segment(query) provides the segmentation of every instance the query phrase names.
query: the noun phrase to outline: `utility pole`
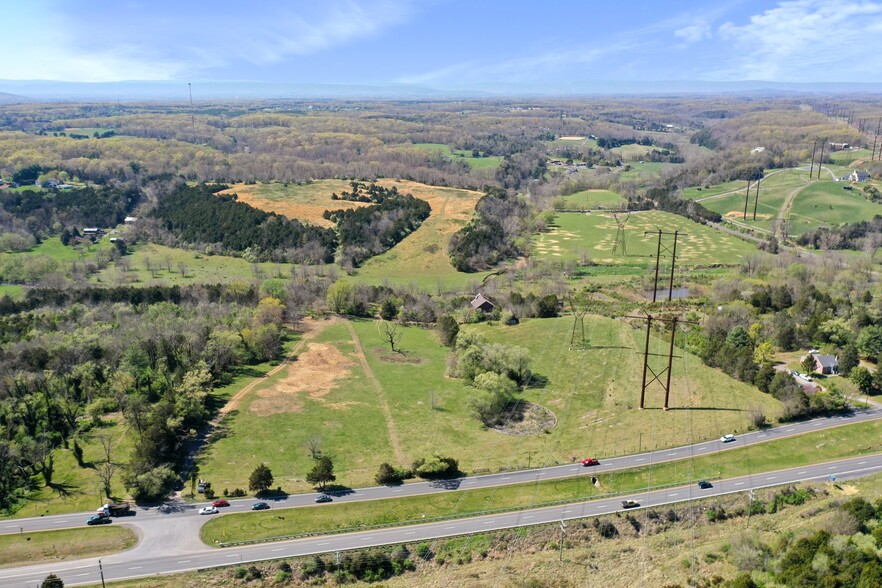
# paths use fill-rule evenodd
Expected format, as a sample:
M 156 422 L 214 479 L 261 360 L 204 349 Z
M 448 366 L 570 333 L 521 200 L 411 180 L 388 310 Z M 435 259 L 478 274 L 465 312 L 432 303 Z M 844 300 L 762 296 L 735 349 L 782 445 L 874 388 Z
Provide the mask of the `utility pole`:
M 677 241 L 679 234 L 678 230 L 672 233 L 668 232 L 663 232 L 660 228 L 655 231 L 645 231 L 643 235 L 654 234 L 658 234 L 658 239 L 656 261 L 655 273 L 654 277 L 652 301 L 656 303 L 659 278 L 660 264 L 660 259 L 663 251 L 671 254 L 671 268 L 669 284 L 668 301 L 672 300 L 673 283 L 676 259 L 676 251 Z M 662 237 L 665 235 L 674 235 L 673 247 L 662 246 Z
M 563 549 L 565 534 L 566 525 L 562 519 L 560 522 L 561 537 L 560 540 L 560 548 L 559 561 L 563 562 L 562 561 Z
M 657 381 L 665 391 L 663 410 L 669 410 L 673 358 L 681 356 L 674 356 L 674 348 L 676 332 L 678 323 L 685 323 L 695 324 L 690 321 L 683 321 L 677 316 L 670 318 L 656 317 L 649 314 L 645 316 L 630 316 L 626 318 L 633 318 L 647 321 L 647 327 L 643 357 L 643 373 L 639 408 L 644 410 L 646 391 L 649 386 Z M 650 353 L 649 346 L 652 321 L 670 322 L 671 330 L 668 353 L 664 354 Z M 651 367 L 649 360 L 651 356 L 667 358 L 666 366 L 658 371 Z M 647 379 L 648 374 L 652 375 L 652 379 Z M 642 447 L 642 434 L 639 443 Z
M 818 161 L 818 172 L 817 179 L 820 180 L 822 163 L 823 159 L 824 151 L 826 145 L 827 139 L 826 136 L 821 144 L 821 148 L 820 155 Z
M 746 217 L 747 213 L 749 197 L 751 184 L 751 180 L 749 177 L 747 184 L 747 188 L 745 198 L 745 202 L 743 216 L 743 220 L 746 221 Z
M 756 184 L 756 188 L 755 203 L 753 213 L 753 221 L 756 221 L 757 210 L 758 206 L 758 201 L 760 189 L 760 186 L 761 180 L 757 180 Z
M 876 147 L 879 134 L 882 129 L 882 117 L 880 117 L 878 121 L 877 126 L 876 132 L 874 136 L 873 150 L 871 158 L 871 161 L 875 160 L 876 154 Z
M 99 567 L 99 571 L 101 580 L 102 588 L 106 588 L 105 581 L 103 573 L 103 569 L 102 564 L 100 558 L 98 561 Z
M 817 144 L 817 139 L 816 139 L 813 144 L 813 148 L 812 152 L 810 168 L 810 180 L 812 176 L 814 169 L 814 162 Z

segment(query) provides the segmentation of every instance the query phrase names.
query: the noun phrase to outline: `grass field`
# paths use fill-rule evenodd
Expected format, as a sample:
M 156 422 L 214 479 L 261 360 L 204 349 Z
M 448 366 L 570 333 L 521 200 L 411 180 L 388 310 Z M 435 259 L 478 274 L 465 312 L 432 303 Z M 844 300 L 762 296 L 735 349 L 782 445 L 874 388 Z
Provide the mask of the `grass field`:
M 688 380 L 683 365 L 675 365 L 671 405 L 675 407 L 702 407 L 699 420 L 691 410 L 636 410 L 641 360 L 636 351 L 642 343 L 642 334 L 621 322 L 591 316 L 585 323 L 592 345 L 588 350 L 569 351 L 572 318 L 527 321 L 516 327 L 475 327 L 491 339 L 530 349 L 533 371 L 549 380 L 543 387 L 526 389 L 522 398 L 550 409 L 557 416 L 557 425 L 544 434 L 515 437 L 482 428 L 468 410 L 469 389 L 459 381 L 445 377 L 447 349 L 440 345 L 432 332 L 413 327 L 405 328 L 400 354 L 388 351 L 373 321 L 331 321 L 288 368 L 244 398 L 229 425 L 229 436 L 211 445 L 200 460 L 200 471 L 220 489 L 246 488 L 248 475 L 261 461 L 269 464 L 283 490 L 300 493 L 310 488 L 303 480 L 312 463 L 305 446 L 309 437 L 321 436 L 323 450 L 335 459 L 339 483 L 349 486 L 370 485 L 381 461 L 408 466 L 412 460 L 435 451 L 458 458 L 464 471 L 497 470 L 567 462 L 588 452 L 601 457 L 684 443 L 693 438 L 711 438 L 747 427 L 747 409 L 760 404 L 772 419 L 780 412 L 778 403 L 754 388 L 735 381 L 689 357 Z M 661 407 L 659 392 L 653 390 L 647 400 L 647 407 Z M 353 333 L 364 353 L 363 359 L 356 350 Z M 663 347 L 665 342 L 653 340 L 653 346 Z
M 629 165 L 631 169 L 626 171 L 623 169 L 619 173 L 619 177 L 623 180 L 645 180 L 657 177 L 664 171 L 673 169 L 680 164 L 675 164 L 660 162 L 645 162 L 641 163 L 635 162 L 630 162 L 625 165 Z
M 679 193 L 680 197 L 687 199 L 699 199 L 739 190 L 743 191 L 746 187 L 746 182 L 742 181 L 733 181 L 711 186 L 697 186 L 684 189 Z
M 640 157 L 652 151 L 655 147 L 636 144 L 628 144 L 612 148 L 610 151 L 626 159 L 632 158 L 631 159 Z
M 386 187 L 396 186 L 400 192 L 409 193 L 428 202 L 431 207 L 431 214 L 418 229 L 390 250 L 367 261 L 355 274 L 358 281 L 379 284 L 386 280 L 401 283 L 413 283 L 424 287 L 449 286 L 461 286 L 472 281 L 480 281 L 486 273 L 468 274 L 456 271 L 450 263 L 447 251 L 447 244 L 451 235 L 467 223 L 473 215 L 475 205 L 482 194 L 474 191 L 430 186 L 416 182 L 382 179 L 377 182 Z M 320 217 L 324 210 L 345 207 L 355 203 L 331 200 L 330 193 L 352 189 L 347 182 L 340 180 L 322 180 L 303 185 L 290 184 L 286 187 L 282 184 L 237 185 L 231 190 L 239 194 L 240 200 L 263 210 L 273 211 L 294 218 L 317 224 L 331 224 Z
M 451 159 L 465 161 L 471 169 L 488 170 L 494 170 L 499 166 L 503 159 L 501 156 L 494 156 L 472 157 L 472 151 L 464 150 L 452 150 L 447 144 L 433 143 L 419 143 L 412 145 L 421 150 L 432 151 L 436 151 Z
M 801 191 L 794 201 L 790 217 L 789 232 L 794 236 L 817 228 L 822 225 L 831 226 L 842 223 L 873 219 L 873 215 L 882 214 L 882 205 L 874 203 L 863 197 L 862 184 L 856 184 L 851 191 L 842 189 L 849 183 L 822 181 L 814 184 Z
M 674 214 L 657 211 L 646 211 L 631 215 L 625 226 L 627 257 L 614 256 L 613 252 L 617 228 L 616 220 L 610 215 L 599 214 L 557 213 L 555 224 L 548 232 L 540 234 L 534 239 L 534 254 L 538 259 L 553 260 L 577 259 L 586 251 L 594 262 L 605 264 L 619 264 L 652 263 L 651 256 L 656 254 L 657 235 L 645 235 L 644 231 L 658 231 L 673 232 L 677 230 L 687 235 L 678 239 L 677 260 L 681 266 L 718 264 L 737 264 L 744 255 L 755 251 L 755 247 L 735 237 L 727 235 Z
M 838 428 L 729 451 L 724 456 L 710 455 L 598 475 L 599 486 L 592 485 L 588 476 L 426 496 L 368 501 L 336 505 L 332 504 L 286 511 L 282 517 L 270 510 L 257 513 L 240 513 L 214 518 L 202 527 L 201 538 L 209 545 L 221 542 L 261 539 L 295 534 L 347 529 L 400 522 L 414 522 L 441 517 L 481 514 L 494 509 L 531 507 L 562 500 L 581 500 L 608 494 L 632 492 L 659 486 L 693 483 L 700 479 L 721 479 L 807 465 L 829 460 L 882 451 L 882 423 L 876 422 Z
M 94 527 L 4 535 L 0 535 L 0 568 L 34 564 L 107 555 L 129 549 L 135 545 L 137 538 L 134 532 L 125 527 L 111 524 Z
M 4 284 L 0 286 L 0 297 L 7 296 L 14 300 L 19 300 L 23 298 L 25 292 L 23 286 L 11 284 Z
M 864 160 L 869 160 L 872 154 L 871 149 L 850 149 L 830 152 L 828 157 L 836 164 L 850 167 L 854 163 L 861 165 Z
M 588 209 L 603 208 L 611 209 L 622 207 L 626 201 L 621 195 L 609 190 L 592 189 L 574 193 L 563 197 L 568 208 Z

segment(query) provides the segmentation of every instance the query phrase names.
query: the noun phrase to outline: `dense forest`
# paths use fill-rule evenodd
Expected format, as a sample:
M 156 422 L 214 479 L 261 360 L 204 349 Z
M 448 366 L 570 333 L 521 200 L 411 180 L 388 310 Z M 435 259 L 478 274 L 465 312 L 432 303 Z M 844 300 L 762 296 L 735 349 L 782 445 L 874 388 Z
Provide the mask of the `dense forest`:
M 227 381 L 238 366 L 275 357 L 280 353 L 284 304 L 272 297 L 259 298 L 256 288 L 216 288 L 216 297 L 193 286 L 172 301 L 131 303 L 126 301 L 79 302 L 64 306 L 38 305 L 29 310 L 7 314 L 0 319 L 3 346 L 0 355 L 0 510 L 12 507 L 36 486 L 45 485 L 62 492 L 75 490 L 54 479 L 54 450 L 62 446 L 72 450 L 81 468 L 93 469 L 109 497 L 113 475 L 121 475 L 135 499 L 160 499 L 173 487 L 183 461 L 182 446 L 213 414 L 207 395 L 215 384 Z M 104 463 L 83 463 L 80 445 L 85 437 L 101 435 L 109 415 L 122 412 L 136 439 L 132 456 L 108 456 Z
M 461 271 L 475 271 L 492 267 L 504 259 L 519 255 L 525 248 L 530 229 L 531 208 L 527 202 L 500 189 L 490 189 L 477 203 L 475 216 L 470 223 L 451 237 L 449 251 L 451 262 L 455 268 Z
M 336 235 L 332 230 L 306 225 L 273 213 L 264 212 L 237 201 L 235 195 L 215 195 L 223 186 L 208 187 L 204 185 L 193 187 L 181 184 L 167 196 L 161 198 L 152 215 L 161 221 L 162 227 L 186 243 L 201 246 L 216 244 L 220 247 L 219 253 L 225 251 L 239 253 L 247 252 L 252 259 L 283 261 L 298 263 L 332 262 L 337 245 Z

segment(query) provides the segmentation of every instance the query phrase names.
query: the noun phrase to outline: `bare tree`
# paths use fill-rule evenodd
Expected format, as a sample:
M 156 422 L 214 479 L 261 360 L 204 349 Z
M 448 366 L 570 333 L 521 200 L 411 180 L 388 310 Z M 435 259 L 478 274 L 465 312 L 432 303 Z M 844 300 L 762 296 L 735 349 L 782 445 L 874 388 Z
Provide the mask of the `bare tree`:
M 390 345 L 390 347 L 393 352 L 401 350 L 396 350 L 396 346 L 400 341 L 403 335 L 400 323 L 388 321 L 383 321 L 382 326 L 382 331 L 385 342 L 386 340 Z
M 103 462 L 96 465 L 95 469 L 103 488 L 104 493 L 106 497 L 110 498 L 112 493 L 112 480 L 119 466 L 110 462 Z
M 311 435 L 307 440 L 306 447 L 310 455 L 314 459 L 320 459 L 322 456 L 322 448 L 321 450 L 322 440 L 319 435 Z
M 180 273 L 182 277 L 185 277 L 186 273 L 186 269 L 187 269 L 185 264 L 183 261 L 179 261 L 177 266 Z

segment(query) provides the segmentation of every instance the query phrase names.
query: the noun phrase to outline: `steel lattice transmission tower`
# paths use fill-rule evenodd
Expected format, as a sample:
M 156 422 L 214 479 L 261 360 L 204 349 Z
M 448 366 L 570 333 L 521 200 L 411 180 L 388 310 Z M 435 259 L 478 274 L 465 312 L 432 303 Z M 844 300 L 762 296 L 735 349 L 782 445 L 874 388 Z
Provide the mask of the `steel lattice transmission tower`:
M 613 256 L 620 252 L 622 257 L 627 257 L 625 233 L 625 226 L 632 212 L 628 210 L 620 210 L 618 211 L 613 211 L 612 213 L 617 225 L 617 231 L 614 243 L 613 252 Z

